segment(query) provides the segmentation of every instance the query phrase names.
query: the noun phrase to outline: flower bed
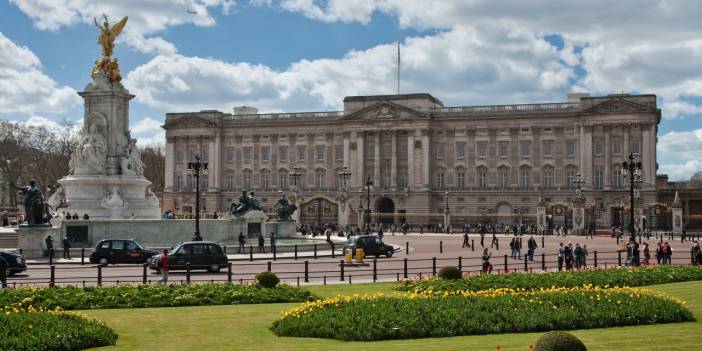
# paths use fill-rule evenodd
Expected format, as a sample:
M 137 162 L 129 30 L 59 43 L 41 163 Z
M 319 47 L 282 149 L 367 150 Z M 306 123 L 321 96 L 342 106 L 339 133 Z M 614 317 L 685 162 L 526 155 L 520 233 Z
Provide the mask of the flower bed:
M 467 290 L 476 291 L 495 288 L 534 289 L 554 287 L 575 287 L 590 284 L 598 286 L 641 286 L 698 280 L 702 280 L 702 268 L 695 266 L 679 266 L 665 265 L 634 268 L 620 268 L 587 270 L 564 272 L 533 273 L 491 274 L 471 275 L 459 280 L 446 280 L 438 278 L 408 281 L 396 289 L 404 291 L 416 291 L 437 290 L 448 291 Z
M 26 309 L 7 307 L 0 311 L 0 350 L 76 350 L 103 346 L 114 345 L 118 337 L 114 331 L 100 322 L 88 319 L 78 313 L 68 312 L 61 312 L 60 310 L 46 311 L 42 309 L 37 310 L 30 306 Z
M 220 305 L 295 302 L 311 301 L 315 298 L 309 291 L 286 285 L 280 285 L 272 289 L 268 289 L 255 285 L 223 284 L 205 284 L 203 285 L 127 285 L 108 287 L 100 287 L 78 288 L 72 287 L 50 288 L 26 288 L 4 289 L 0 290 L 0 306 L 7 305 L 22 307 L 31 305 L 48 309 L 59 307 L 65 310 L 162 307 Z
M 627 288 L 602 288 L 589 286 L 573 288 L 554 288 L 530 291 L 507 289 L 494 289 L 482 291 L 428 291 L 420 293 L 395 293 L 391 295 L 339 296 L 307 303 L 283 313 L 282 318 L 274 322 L 271 331 L 280 336 L 313 337 L 366 341 L 374 340 L 456 336 L 465 335 L 581 329 L 689 321 L 695 320 L 681 300 L 645 289 Z

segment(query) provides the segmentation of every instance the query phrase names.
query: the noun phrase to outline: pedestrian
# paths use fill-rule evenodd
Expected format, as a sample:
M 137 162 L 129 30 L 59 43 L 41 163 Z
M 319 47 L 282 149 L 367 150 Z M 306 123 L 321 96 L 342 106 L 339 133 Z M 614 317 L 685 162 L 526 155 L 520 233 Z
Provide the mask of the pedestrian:
M 491 248 L 495 245 L 497 250 L 499 250 L 499 242 L 496 236 L 496 231 L 494 225 L 492 228 L 492 235 Z
M 564 258 L 566 270 L 568 271 L 572 270 L 574 263 L 573 247 L 571 242 L 569 242 L 564 248 Z
M 48 256 L 50 261 L 53 261 L 54 252 L 54 248 L 53 243 L 54 241 L 51 235 L 48 235 L 46 239 L 45 240 L 46 247 Z
M 462 248 L 470 247 L 469 238 L 468 232 L 466 230 L 463 235 L 463 241 Z
M 671 250 L 672 252 L 672 249 L 667 241 L 662 245 L 662 250 L 663 258 L 662 260 L 664 265 L 667 264 L 671 264 L 672 255 Z
M 691 262 L 693 265 L 697 265 L 698 264 L 698 260 L 697 258 L 700 252 L 700 247 L 697 241 L 694 241 L 692 246 L 691 249 Z
M 0 258 L 0 288 L 7 288 L 7 281 L 6 283 L 7 277 L 7 270 L 8 266 L 6 261 L 2 258 Z
M 484 243 L 485 231 L 484 227 L 481 226 L 480 229 L 480 243 L 481 247 L 484 247 Z
M 265 253 L 265 240 L 262 234 L 260 233 L 259 232 L 258 239 L 258 245 L 259 253 Z
M 384 235 L 383 231 L 383 227 L 382 223 L 379 227 L 377 234 L 379 239 L 382 241 Z
M 276 251 L 276 238 L 275 233 L 272 232 L 270 235 L 270 251 L 271 253 L 275 253 Z
M 535 249 L 538 248 L 537 242 L 536 241 L 532 235 L 528 241 L 528 257 L 529 261 L 533 261 L 534 259 Z
M 490 262 L 491 254 L 492 253 L 487 251 L 489 250 L 486 247 L 483 252 L 482 259 L 482 272 L 484 273 L 488 273 L 488 274 L 492 272 L 493 267 Z
M 575 260 L 575 268 L 578 270 L 582 269 L 584 265 L 584 253 L 582 247 L 578 244 L 580 243 L 576 242 L 574 250 Z
M 66 259 L 70 259 L 70 241 L 67 235 L 63 238 L 62 242 L 63 250 L 63 258 Z
M 513 237 L 510 242 L 509 246 L 510 246 L 511 253 L 510 257 L 513 259 L 517 258 L 516 257 L 516 241 L 514 237 Z
M 583 268 L 586 268 L 587 266 L 587 259 L 589 255 L 589 250 L 588 252 L 587 246 L 585 243 L 583 246 L 583 257 L 582 262 Z
M 169 261 L 168 256 L 168 249 L 164 249 L 162 255 L 159 260 L 158 265 L 161 274 L 161 278 L 160 283 L 166 285 L 168 282 Z
M 632 246 L 632 265 L 636 267 L 640 265 L 640 250 L 639 245 L 634 239 Z
M 643 264 L 647 266 L 648 265 L 650 264 L 650 257 L 651 257 L 650 253 L 649 244 L 646 242 L 644 242 L 643 247 L 644 259 Z
M 657 244 L 656 252 L 655 253 L 658 266 L 659 265 L 662 263 L 663 259 L 663 254 L 662 245 L 659 241 Z
M 557 250 L 558 270 L 559 272 L 562 271 L 563 267 L 564 259 L 564 251 L 565 253 L 563 242 L 560 242 Z
M 516 259 L 520 259 L 522 257 L 521 255 L 522 239 L 520 238 L 515 240 Z
M 245 252 L 245 238 L 242 231 L 239 235 L 238 238 L 238 244 L 239 242 L 238 253 L 240 254 Z

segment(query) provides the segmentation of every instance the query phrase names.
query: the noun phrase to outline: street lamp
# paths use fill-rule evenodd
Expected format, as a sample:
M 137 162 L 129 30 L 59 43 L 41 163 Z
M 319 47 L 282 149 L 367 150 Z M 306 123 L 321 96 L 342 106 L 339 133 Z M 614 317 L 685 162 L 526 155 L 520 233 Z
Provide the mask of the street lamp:
M 642 181 L 641 177 L 642 175 L 642 162 L 633 162 L 635 157 L 632 152 L 628 157 L 629 162 L 625 161 L 622 164 L 623 170 L 628 171 L 624 176 L 628 178 L 630 187 L 629 191 L 630 199 L 629 227 L 630 235 L 630 239 L 635 240 L 634 218 L 634 202 L 635 194 L 634 190 Z
M 347 166 L 343 166 L 342 170 L 338 173 L 338 175 L 342 181 L 342 188 L 343 190 L 347 190 L 347 182 L 348 180 L 351 176 L 351 172 L 349 171 Z
M 445 191 L 445 199 L 446 203 L 445 208 L 445 213 L 448 214 L 449 212 L 449 207 L 448 203 L 449 199 L 449 192 L 447 191 Z
M 201 162 L 199 157 L 195 156 L 195 162 L 189 162 L 186 170 L 188 175 L 191 175 L 195 177 L 196 185 L 196 194 L 195 217 L 195 229 L 194 236 L 191 241 L 202 241 L 203 239 L 200 234 L 199 226 L 200 214 L 200 174 L 202 173 L 203 176 L 207 176 L 208 170 L 207 172 L 208 163 L 207 161 Z
M 372 178 L 369 175 L 365 184 L 365 187 L 367 191 L 367 207 L 366 212 L 367 216 L 366 217 L 365 225 L 366 231 L 369 227 L 371 218 L 370 197 L 370 192 L 372 189 L 374 185 Z

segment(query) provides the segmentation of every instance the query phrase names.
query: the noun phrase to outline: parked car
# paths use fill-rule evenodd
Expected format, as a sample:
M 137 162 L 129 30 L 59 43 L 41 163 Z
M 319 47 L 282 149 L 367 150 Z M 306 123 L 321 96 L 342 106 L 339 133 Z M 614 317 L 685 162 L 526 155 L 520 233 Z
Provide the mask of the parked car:
M 360 236 L 350 236 L 347 240 L 344 250 L 351 250 L 352 254 L 355 256 L 357 248 L 361 248 L 366 256 L 370 256 L 373 255 L 377 257 L 384 255 L 391 258 L 394 252 L 394 247 L 384 243 L 381 239 L 376 236 L 370 235 L 362 235 Z
M 7 265 L 7 276 L 11 276 L 15 274 L 23 272 L 27 269 L 26 261 L 24 257 L 20 254 L 16 253 L 10 251 L 0 250 L 0 260 L 4 260 Z
M 140 244 L 133 240 L 123 239 L 104 239 L 99 241 L 89 259 L 91 263 L 98 263 L 103 265 L 107 264 L 124 263 L 145 263 L 150 258 L 158 253 L 158 251 L 144 249 Z
M 222 248 L 218 243 L 205 241 L 197 241 L 193 242 L 188 242 L 180 243 L 170 250 L 168 255 L 169 271 L 186 269 L 188 263 L 190 263 L 191 270 L 200 269 L 205 269 L 210 272 L 215 273 L 219 271 L 228 264 L 228 259 Z M 158 263 L 163 255 L 162 253 L 151 258 L 149 261 L 150 268 L 154 270 L 159 271 Z

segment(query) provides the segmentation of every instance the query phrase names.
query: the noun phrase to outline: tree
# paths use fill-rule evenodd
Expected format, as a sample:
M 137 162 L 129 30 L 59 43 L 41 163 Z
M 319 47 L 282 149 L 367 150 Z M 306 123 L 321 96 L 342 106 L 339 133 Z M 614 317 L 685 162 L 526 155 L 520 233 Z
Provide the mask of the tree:
M 158 146 L 149 146 L 142 149 L 141 154 L 141 159 L 145 166 L 144 169 L 144 177 L 148 180 L 152 182 L 151 188 L 154 193 L 159 193 L 163 192 L 165 180 L 165 153 L 162 147 Z

